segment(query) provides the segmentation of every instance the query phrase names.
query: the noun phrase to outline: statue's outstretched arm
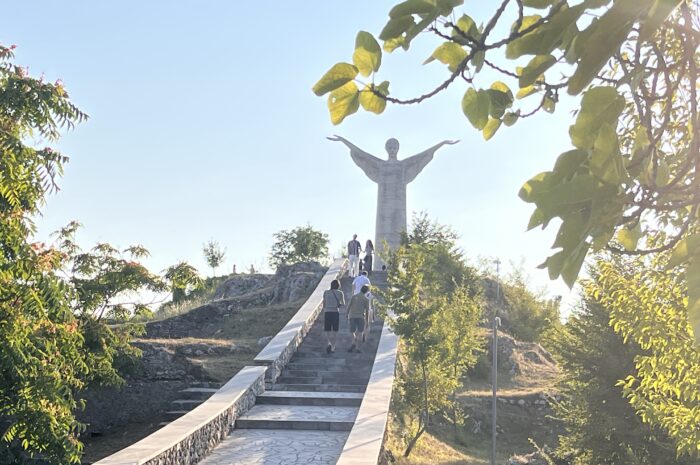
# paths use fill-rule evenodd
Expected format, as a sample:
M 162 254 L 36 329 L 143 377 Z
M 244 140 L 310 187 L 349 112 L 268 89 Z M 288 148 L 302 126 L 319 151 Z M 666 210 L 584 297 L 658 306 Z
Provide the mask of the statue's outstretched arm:
M 444 145 L 453 145 L 459 142 L 454 140 L 445 140 L 422 152 L 406 159 L 402 161 L 404 168 L 404 178 L 406 183 L 412 182 L 417 176 L 433 158 L 436 151 Z
M 370 179 L 375 182 L 379 182 L 379 176 L 380 166 L 383 161 L 380 159 L 362 150 L 341 136 L 335 135 L 331 137 L 327 137 L 328 140 L 341 142 L 349 148 L 351 157 L 357 166 L 359 166 Z

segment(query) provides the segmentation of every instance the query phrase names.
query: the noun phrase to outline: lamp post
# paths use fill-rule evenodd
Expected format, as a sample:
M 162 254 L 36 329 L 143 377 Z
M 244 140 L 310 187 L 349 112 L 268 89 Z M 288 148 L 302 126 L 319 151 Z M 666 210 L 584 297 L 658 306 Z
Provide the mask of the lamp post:
M 500 318 L 497 316 L 500 293 L 500 284 L 499 267 L 501 263 L 499 259 L 494 260 L 496 267 L 496 278 L 497 283 L 496 302 L 494 306 L 492 326 L 492 414 L 492 428 L 491 461 L 491 465 L 496 465 L 496 447 L 497 425 L 497 381 L 498 375 L 497 370 L 498 356 L 497 352 L 498 348 L 498 327 L 500 324 Z

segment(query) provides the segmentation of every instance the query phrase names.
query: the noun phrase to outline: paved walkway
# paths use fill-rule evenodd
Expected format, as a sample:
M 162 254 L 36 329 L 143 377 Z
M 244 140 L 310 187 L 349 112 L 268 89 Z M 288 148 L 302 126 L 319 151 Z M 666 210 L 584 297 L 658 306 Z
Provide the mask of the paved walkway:
M 236 421 L 235 430 L 199 465 L 291 465 L 298 464 L 331 465 L 336 463 L 356 417 L 371 371 L 383 323 L 379 321 L 372 324 L 368 339 L 362 348 L 362 353 L 347 353 L 351 342 L 346 315 L 342 312 L 335 354 L 325 354 L 326 343 L 323 328 L 323 314 L 319 317 L 276 383 L 269 390 L 257 397 L 255 406 Z M 384 287 L 386 277 L 381 273 L 376 273 L 371 279 L 373 284 Z M 350 297 L 350 279 L 345 278 L 340 281 L 348 303 Z

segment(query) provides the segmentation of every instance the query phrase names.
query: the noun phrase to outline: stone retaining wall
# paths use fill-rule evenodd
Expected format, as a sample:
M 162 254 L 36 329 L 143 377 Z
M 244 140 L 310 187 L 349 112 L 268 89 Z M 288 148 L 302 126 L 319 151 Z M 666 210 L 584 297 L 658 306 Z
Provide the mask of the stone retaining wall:
M 384 443 L 394 379 L 397 350 L 398 338 L 390 328 L 388 322 L 385 321 L 367 388 L 355 422 L 341 453 L 337 465 L 376 465 L 379 461 Z
M 256 396 L 264 392 L 265 367 L 244 367 L 218 391 L 198 407 L 142 440 L 114 454 L 95 463 L 95 465 L 193 465 L 197 463 L 229 434 L 236 419 L 254 405 Z

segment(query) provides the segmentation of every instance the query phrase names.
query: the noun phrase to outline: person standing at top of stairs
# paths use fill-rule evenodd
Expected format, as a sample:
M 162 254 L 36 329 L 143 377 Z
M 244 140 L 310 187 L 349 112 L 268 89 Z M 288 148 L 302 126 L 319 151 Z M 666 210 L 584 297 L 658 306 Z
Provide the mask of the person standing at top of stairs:
M 358 276 L 359 260 L 359 256 L 361 251 L 362 251 L 360 242 L 357 239 L 357 234 L 354 234 L 352 240 L 348 242 L 347 247 L 348 256 L 349 262 L 349 273 L 350 277 L 354 277 Z
M 330 289 L 324 291 L 323 300 L 324 326 L 327 342 L 326 352 L 329 353 L 335 352 L 336 339 L 340 324 L 340 308 L 345 306 L 344 294 L 340 289 L 340 281 L 335 279 L 331 282 Z

